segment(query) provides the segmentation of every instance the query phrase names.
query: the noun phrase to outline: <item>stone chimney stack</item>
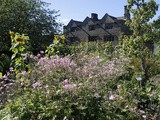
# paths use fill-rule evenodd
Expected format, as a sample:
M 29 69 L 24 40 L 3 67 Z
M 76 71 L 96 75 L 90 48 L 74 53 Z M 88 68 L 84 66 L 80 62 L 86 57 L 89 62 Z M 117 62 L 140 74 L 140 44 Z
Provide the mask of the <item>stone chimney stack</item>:
M 94 20 L 98 20 L 98 14 L 95 13 L 91 13 L 91 18 Z
M 125 19 L 130 20 L 130 14 L 128 9 L 127 6 L 124 6 L 124 17 Z

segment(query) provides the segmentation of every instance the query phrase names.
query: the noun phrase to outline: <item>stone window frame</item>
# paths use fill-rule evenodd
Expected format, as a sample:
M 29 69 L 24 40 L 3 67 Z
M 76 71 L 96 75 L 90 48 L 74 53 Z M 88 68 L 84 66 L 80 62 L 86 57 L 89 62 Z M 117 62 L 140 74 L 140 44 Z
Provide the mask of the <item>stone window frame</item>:
M 77 27 L 71 27 L 70 31 L 73 32 L 79 31 L 79 28 Z
M 114 41 L 114 36 L 112 35 L 105 35 L 104 37 L 104 41 Z
M 93 41 L 91 42 L 96 41 L 98 40 L 98 36 L 88 36 L 88 41 Z
M 98 29 L 98 25 L 89 25 L 88 27 L 89 31 L 92 31 Z

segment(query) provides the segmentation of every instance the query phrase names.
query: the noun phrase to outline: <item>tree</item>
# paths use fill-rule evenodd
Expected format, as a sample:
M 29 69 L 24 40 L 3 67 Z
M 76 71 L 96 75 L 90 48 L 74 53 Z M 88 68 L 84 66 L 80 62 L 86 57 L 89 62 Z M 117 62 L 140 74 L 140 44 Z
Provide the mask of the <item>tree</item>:
M 58 17 L 58 11 L 52 10 L 51 10 L 47 8 L 49 4 L 41 1 L 42 0 L 0 0 L 0 45 L 4 47 L 0 48 L 0 51 L 5 50 L 9 50 L 10 45 L 9 32 L 10 31 L 12 31 L 26 34 L 30 37 L 31 41 L 31 45 L 34 51 L 35 50 L 45 49 L 47 45 L 48 45 L 52 42 L 54 34 L 58 32 L 59 32 L 60 23 L 56 22 L 56 18 Z
M 156 30 L 157 34 L 157 37 L 160 41 L 160 15 L 157 20 L 155 20 L 153 24 Z
M 149 21 L 155 16 L 157 9 L 158 11 L 158 6 L 154 0 L 150 0 L 147 2 L 144 0 L 128 0 L 128 4 L 127 7 L 132 17 L 131 19 L 126 22 L 126 23 L 130 28 L 134 35 L 124 38 L 123 47 L 131 56 L 134 56 L 140 59 L 141 61 L 141 66 L 143 78 L 144 84 L 147 79 L 148 79 L 147 72 L 146 63 L 146 59 L 151 51 L 152 46 L 156 39 L 156 35 L 154 31 L 155 28 L 154 27 L 152 22 Z

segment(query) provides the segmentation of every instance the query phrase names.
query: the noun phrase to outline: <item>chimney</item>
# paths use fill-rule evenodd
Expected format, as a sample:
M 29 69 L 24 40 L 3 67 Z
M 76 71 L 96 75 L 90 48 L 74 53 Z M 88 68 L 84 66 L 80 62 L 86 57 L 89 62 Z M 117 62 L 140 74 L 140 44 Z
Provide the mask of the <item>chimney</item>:
M 98 14 L 95 13 L 91 13 L 91 18 L 94 20 L 98 20 Z
M 130 20 L 130 14 L 128 9 L 127 6 L 124 6 L 124 17 L 125 19 Z

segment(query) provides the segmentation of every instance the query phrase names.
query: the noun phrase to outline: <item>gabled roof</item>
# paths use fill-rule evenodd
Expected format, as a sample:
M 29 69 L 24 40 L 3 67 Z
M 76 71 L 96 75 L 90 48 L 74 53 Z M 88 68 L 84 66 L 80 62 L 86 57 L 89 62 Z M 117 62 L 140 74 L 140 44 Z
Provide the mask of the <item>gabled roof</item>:
M 95 23 L 99 22 L 99 20 L 95 20 L 91 18 L 90 18 L 87 16 L 82 23 L 83 27 L 84 26 L 90 21 L 93 21 L 91 22 Z
M 110 19 L 108 20 L 114 23 L 115 22 L 124 22 L 125 21 L 125 17 L 124 16 L 122 17 L 114 17 L 106 13 L 102 18 L 103 19 L 99 19 L 95 20 L 87 16 L 84 20 L 83 22 L 74 20 L 72 18 L 70 21 L 68 24 L 69 25 L 64 26 L 67 28 L 73 27 L 72 26 L 74 23 L 78 26 L 84 26 L 90 21 L 91 21 L 96 24 L 97 23 L 102 24 L 107 20 L 105 19 Z
M 80 21 L 78 21 L 71 19 L 69 23 L 67 24 L 69 25 L 66 25 L 67 28 L 72 27 L 72 26 L 75 22 L 76 25 L 81 25 L 83 23 Z
M 122 17 L 117 17 L 118 20 L 126 20 L 124 16 L 120 16 Z
M 87 16 L 84 20 L 83 22 L 83 26 L 85 26 L 90 20 L 91 19 Z
M 104 23 L 106 19 L 110 19 L 113 23 L 114 22 L 118 19 L 117 18 L 110 15 L 106 13 L 102 18 L 100 21 L 100 23 Z

